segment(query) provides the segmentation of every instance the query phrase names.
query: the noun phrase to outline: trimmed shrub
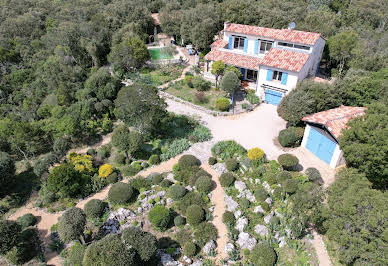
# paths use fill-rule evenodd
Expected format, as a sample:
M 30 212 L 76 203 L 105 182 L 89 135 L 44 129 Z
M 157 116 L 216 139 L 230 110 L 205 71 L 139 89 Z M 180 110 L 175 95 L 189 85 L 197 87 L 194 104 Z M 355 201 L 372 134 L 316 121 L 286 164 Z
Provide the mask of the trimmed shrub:
M 119 177 L 117 173 L 115 172 L 111 173 L 106 179 L 106 180 L 108 184 L 112 184 L 116 183 L 119 179 Z
M 284 191 L 282 187 L 276 187 L 273 192 L 273 196 L 275 200 L 279 200 L 282 199 L 283 195 L 284 195 Z
M 237 160 L 232 158 L 228 159 L 225 162 L 226 167 L 228 171 L 234 171 L 238 169 L 239 164 Z
M 148 232 L 143 232 L 140 228 L 136 227 L 127 227 L 123 232 L 121 237 L 124 243 L 131 246 L 136 250 L 140 257 L 142 261 L 148 261 L 152 258 L 156 251 L 157 247 L 157 240 L 155 236 Z
M 36 256 L 41 252 L 41 243 L 38 230 L 35 228 L 27 228 L 21 232 L 18 239 L 18 243 L 6 254 L 6 257 L 9 262 L 14 265 L 18 265 L 23 264 L 29 261 Z
M 124 165 L 126 161 L 126 157 L 125 155 L 121 153 L 117 153 L 114 158 L 114 162 L 119 165 Z
M 58 226 L 58 233 L 61 240 L 65 243 L 69 243 L 70 241 L 78 239 L 83 233 L 86 222 L 86 216 L 83 210 L 79 208 L 73 207 L 64 212 L 59 221 Z
M 156 165 L 160 163 L 160 159 L 158 155 L 156 154 L 154 154 L 150 156 L 148 161 L 149 165 Z
M 103 215 L 107 206 L 108 205 L 104 202 L 98 199 L 92 199 L 86 203 L 84 209 L 84 211 L 87 217 L 92 219 L 101 218 Z
M 196 255 L 197 251 L 197 247 L 195 243 L 191 242 L 186 242 L 183 247 L 183 254 L 187 256 L 188 257 L 194 257 Z
M 139 192 L 142 189 L 148 190 L 151 189 L 151 180 L 145 178 L 141 176 L 138 176 L 138 177 L 131 179 L 130 180 L 128 184 L 134 189 L 138 190 Z
M 170 180 L 166 179 L 165 179 L 160 182 L 160 186 L 163 188 L 167 188 L 171 186 L 173 184 Z
M 27 227 L 35 225 L 37 223 L 37 219 L 33 214 L 29 213 L 26 214 L 22 216 L 17 219 L 17 223 L 19 223 L 23 229 L 27 228 Z
M 211 150 L 214 157 L 224 160 L 231 158 L 233 158 L 240 155 L 246 155 L 246 151 L 241 145 L 236 142 L 232 140 L 228 140 L 230 141 L 220 141 L 218 142 L 213 146 Z
M 201 195 L 197 192 L 194 192 L 193 191 L 186 193 L 186 195 L 178 202 L 177 203 L 177 209 L 184 215 L 186 215 L 186 211 L 189 206 L 194 205 L 198 205 L 202 207 L 206 206 L 206 204 L 204 200 Z
M 4 220 L 0 220 L 0 253 L 1 255 L 5 254 L 13 247 L 18 243 L 18 240 L 19 234 L 22 229 L 21 225 L 14 221 Z
M 211 191 L 213 187 L 213 183 L 211 179 L 207 176 L 201 176 L 196 180 L 195 185 L 196 189 L 200 192 L 209 193 Z
M 162 175 L 158 173 L 154 173 L 156 174 L 152 176 L 152 184 L 155 185 L 159 185 L 164 179 Z
M 127 249 L 125 245 L 117 234 L 109 234 L 100 240 L 94 242 L 88 246 L 85 252 L 82 265 L 87 266 L 95 266 L 97 261 L 99 265 L 135 265 L 135 250 Z
M 288 170 L 292 170 L 298 165 L 299 161 L 297 157 L 291 154 L 283 154 L 279 156 L 278 159 L 279 164 L 284 168 L 282 169 Z
M 203 247 L 208 241 L 213 240 L 215 241 L 217 239 L 218 233 L 217 229 L 212 223 L 208 222 L 204 222 L 200 224 L 199 224 L 196 229 L 194 233 L 194 236 L 197 241 L 197 244 L 201 247 Z
M 277 225 L 281 222 L 280 221 L 279 217 L 275 216 L 273 216 L 270 221 L 270 224 L 273 225 Z
M 269 185 L 273 185 L 278 183 L 277 176 L 275 173 L 269 173 L 271 172 L 265 174 L 265 176 L 266 180 Z
M 109 176 L 112 172 L 113 174 L 113 166 L 109 164 L 102 164 L 104 165 L 100 166 L 99 171 L 98 170 L 99 175 L 101 178 L 105 178 Z
M 209 165 L 215 165 L 217 163 L 217 159 L 214 157 L 209 157 L 208 162 Z
M 249 208 L 251 203 L 250 202 L 249 200 L 245 198 L 241 198 L 240 203 L 241 207 L 245 208 L 245 209 Z
M 285 181 L 282 186 L 283 187 L 285 192 L 289 194 L 292 194 L 296 192 L 298 188 L 298 180 L 296 179 L 289 179 Z
M 108 199 L 110 203 L 115 204 L 124 204 L 130 202 L 133 195 L 133 189 L 130 185 L 126 183 L 119 182 L 112 185 L 108 193 Z
M 111 145 L 109 144 L 107 144 L 102 146 L 98 149 L 97 153 L 97 157 L 98 156 L 103 159 L 105 159 L 109 157 L 110 157 L 111 151 Z
M 262 149 L 258 148 L 253 148 L 249 150 L 248 151 L 248 158 L 253 161 L 257 161 L 262 159 L 264 156 L 264 151 Z
M 260 203 L 260 205 L 266 213 L 267 212 L 270 210 L 269 204 L 266 202 L 264 201 Z
M 303 128 L 289 127 L 289 128 L 282 130 L 279 132 L 278 139 L 279 143 L 284 147 L 296 147 L 300 145 L 303 137 L 303 133 L 304 129 Z M 299 133 L 302 132 L 302 134 Z
M 174 200 L 180 200 L 186 193 L 186 188 L 180 185 L 174 185 L 170 187 L 169 192 L 170 197 Z
M 170 215 L 170 210 L 161 205 L 157 205 L 152 208 L 148 214 L 148 218 L 152 225 L 155 229 L 161 231 L 165 231 L 167 228 L 169 224 L 171 216 Z
M 271 266 L 275 265 L 277 258 L 277 256 L 275 250 L 270 246 L 266 243 L 258 243 L 253 249 L 250 254 L 250 261 L 256 265 L 256 264 L 262 266 Z
M 183 217 L 179 215 L 175 217 L 174 220 L 174 225 L 177 226 L 181 226 L 185 224 L 186 223 L 186 219 Z
M 267 191 L 263 188 L 258 188 L 254 193 L 255 198 L 259 201 L 265 201 L 267 199 L 268 195 Z
M 291 173 L 287 171 L 283 171 L 277 175 L 277 182 L 281 184 L 287 180 L 292 178 Z
M 311 182 L 315 182 L 321 180 L 321 175 L 319 171 L 315 168 L 310 167 L 305 170 L 305 173 L 308 178 Z
M 191 155 L 184 155 L 179 159 L 178 164 L 181 170 L 182 169 L 187 168 L 193 166 L 199 166 L 200 164 L 200 162 L 195 156 Z
M 236 220 L 235 221 L 235 217 L 233 213 L 234 212 L 226 211 L 225 211 L 222 217 L 222 220 L 224 224 L 229 225 L 234 225 Z
M 186 211 L 186 216 L 187 222 L 191 225 L 195 226 L 202 222 L 204 219 L 204 215 L 205 215 L 204 211 L 201 206 L 196 205 L 192 205 L 188 207 Z
M 85 245 L 81 245 L 79 242 L 75 242 L 74 245 L 71 246 L 68 251 L 64 262 L 64 266 L 81 266 L 82 264 L 83 259 L 85 251 L 87 247 Z
M 227 98 L 223 97 L 216 99 L 215 105 L 216 109 L 220 111 L 229 111 L 230 105 L 230 100 Z
M 233 173 L 223 173 L 219 178 L 220 183 L 222 187 L 227 187 L 231 186 L 234 182 L 235 181 L 235 177 Z

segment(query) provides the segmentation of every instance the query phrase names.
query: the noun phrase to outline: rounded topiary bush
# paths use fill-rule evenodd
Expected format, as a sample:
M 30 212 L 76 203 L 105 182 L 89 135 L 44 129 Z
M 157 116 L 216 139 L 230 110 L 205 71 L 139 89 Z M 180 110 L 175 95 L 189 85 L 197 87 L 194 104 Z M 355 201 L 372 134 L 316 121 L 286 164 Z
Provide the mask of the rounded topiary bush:
M 151 233 L 142 231 L 139 227 L 128 227 L 123 230 L 121 237 L 122 240 L 126 246 L 130 246 L 135 249 L 140 258 L 143 262 L 147 262 L 155 255 L 157 248 L 157 240 L 155 236 Z
M 316 182 L 321 180 L 321 175 L 319 171 L 315 168 L 307 168 L 305 172 L 306 175 L 311 182 Z
M 289 179 L 291 179 L 291 173 L 287 171 L 283 171 L 277 175 L 277 182 L 281 184 L 282 183 Z
M 167 179 L 165 179 L 161 181 L 160 184 L 161 187 L 166 188 L 170 187 L 173 183 L 169 180 Z
M 208 193 L 212 190 L 213 184 L 212 179 L 207 176 L 201 176 L 196 180 L 195 185 L 196 189 L 201 192 Z
M 133 194 L 133 189 L 129 184 L 121 182 L 119 182 L 112 185 L 108 193 L 108 199 L 110 203 L 115 204 L 124 204 L 130 202 L 132 198 Z
M 221 186 L 223 187 L 227 187 L 231 186 L 234 182 L 235 180 L 235 176 L 231 173 L 225 173 L 221 174 L 220 178 L 219 178 Z
M 254 263 L 260 263 L 257 265 L 266 266 L 271 266 L 275 265 L 277 258 L 277 256 L 275 250 L 271 246 L 266 243 L 258 243 L 253 249 L 250 254 L 250 261 Z
M 297 157 L 291 154 L 283 154 L 279 156 L 278 159 L 279 164 L 284 168 L 282 169 L 288 170 L 292 170 L 298 165 L 299 161 Z
M 234 212 L 226 211 L 225 211 L 222 217 L 222 220 L 224 224 L 229 225 L 234 225 L 236 220 L 235 221 L 235 217 L 233 213 Z
M 200 223 L 204 220 L 204 216 L 205 214 L 203 208 L 198 205 L 190 205 L 186 210 L 186 217 L 187 221 L 189 224 L 194 226 L 199 224 Z
M 199 224 L 195 230 L 194 235 L 198 245 L 202 247 L 209 241 L 212 240 L 216 240 L 218 236 L 218 232 L 217 229 L 212 223 L 208 222 L 204 222 L 200 224 Z
M 161 231 L 165 231 L 167 228 L 170 222 L 171 215 L 170 214 L 170 210 L 161 205 L 155 205 L 150 211 L 148 215 L 148 218 L 152 225 L 155 229 Z
M 185 224 L 186 223 L 186 219 L 183 217 L 179 215 L 175 217 L 174 220 L 174 225 L 177 226 L 181 226 Z
M 300 140 L 293 130 L 289 129 L 284 129 L 279 132 L 278 139 L 279 143 L 284 147 L 294 147 L 298 146 Z
M 281 222 L 280 221 L 279 217 L 275 216 L 271 218 L 270 223 L 273 225 L 277 225 Z
M 273 192 L 273 195 L 274 199 L 278 200 L 282 199 L 284 192 L 284 191 L 282 187 L 276 187 Z
M 109 183 L 107 184 L 112 184 L 116 183 L 119 179 L 118 173 L 116 172 L 114 172 L 110 174 L 106 179 L 106 181 Z
M 254 193 L 255 198 L 259 201 L 265 201 L 267 199 L 268 195 L 267 191 L 263 188 L 258 188 Z
M 86 203 L 84 209 L 84 211 L 87 217 L 90 218 L 94 219 L 101 218 L 105 212 L 107 205 L 106 203 L 98 199 L 92 199 Z
M 224 97 L 222 97 L 217 99 L 215 105 L 217 110 L 222 111 L 229 111 L 230 105 L 230 100 Z
M 164 179 L 162 175 L 158 173 L 154 173 L 151 178 L 152 180 L 152 184 L 155 185 L 159 185 Z
M 225 162 L 226 167 L 228 171 L 234 171 L 238 169 L 239 164 L 237 160 L 232 158 L 231 159 L 227 159 Z
M 283 187 L 285 192 L 289 194 L 292 194 L 296 192 L 298 188 L 298 180 L 296 179 L 288 179 L 290 180 L 286 180 L 283 184 L 282 187 Z
M 154 154 L 150 156 L 148 162 L 150 165 L 156 165 L 160 163 L 160 159 L 158 155 L 156 154 Z
M 196 255 L 197 251 L 197 245 L 196 247 L 195 243 L 191 242 L 186 242 L 184 245 L 183 250 L 183 254 L 187 256 L 188 257 L 192 257 Z
M 248 151 L 248 158 L 253 161 L 257 161 L 262 160 L 262 159 L 264 156 L 264 151 L 262 149 L 258 148 L 253 148 Z
M 241 207 L 245 209 L 249 208 L 251 203 L 250 202 L 249 200 L 245 198 L 241 198 L 240 203 Z
M 170 187 L 169 192 L 170 197 L 175 200 L 180 200 L 186 193 L 186 188 L 180 185 L 174 185 Z
M 273 173 L 268 173 L 265 175 L 266 179 L 266 180 L 269 185 L 273 185 L 278 183 L 277 175 Z
M 192 166 L 196 166 L 200 165 L 200 162 L 195 156 L 191 155 L 184 155 L 179 159 L 178 164 L 180 168 L 187 168 Z
M 213 165 L 217 163 L 217 159 L 214 157 L 209 157 L 208 162 L 209 165 Z
M 31 226 L 35 225 L 37 221 L 37 219 L 33 214 L 29 213 L 26 214 L 22 216 L 17 219 L 17 223 L 19 223 L 23 229 L 28 227 Z

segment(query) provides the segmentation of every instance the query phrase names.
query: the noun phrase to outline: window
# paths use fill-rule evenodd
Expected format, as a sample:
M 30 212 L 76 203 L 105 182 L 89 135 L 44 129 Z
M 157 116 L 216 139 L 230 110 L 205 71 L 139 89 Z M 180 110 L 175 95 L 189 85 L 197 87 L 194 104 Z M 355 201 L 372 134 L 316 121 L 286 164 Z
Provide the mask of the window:
M 257 79 L 257 73 L 258 73 L 257 71 L 248 69 L 247 72 L 246 78 L 247 80 L 256 81 Z
M 282 76 L 283 72 L 279 71 L 273 71 L 273 74 L 272 79 L 275 80 L 280 81 L 282 80 Z
M 244 45 L 245 37 L 235 36 L 234 39 L 234 44 L 233 48 L 242 50 L 244 49 Z
M 262 54 L 270 50 L 272 47 L 273 42 L 271 41 L 260 40 L 260 53 Z
M 295 44 L 282 42 L 278 42 L 279 47 L 280 46 L 293 48 L 306 50 L 310 50 L 310 47 L 302 45 Z

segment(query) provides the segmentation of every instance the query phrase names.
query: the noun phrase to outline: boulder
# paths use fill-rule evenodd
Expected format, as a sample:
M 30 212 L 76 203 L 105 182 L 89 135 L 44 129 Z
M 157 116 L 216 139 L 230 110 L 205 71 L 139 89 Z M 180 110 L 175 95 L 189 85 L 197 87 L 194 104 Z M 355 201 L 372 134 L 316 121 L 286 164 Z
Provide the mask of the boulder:
M 189 185 L 185 187 L 187 189 L 185 190 L 192 191 L 193 189 L 193 187 Z
M 226 167 L 224 163 L 218 163 L 212 166 L 212 168 L 216 171 L 219 176 L 222 174 L 227 172 L 227 171 Z
M 231 243 L 227 243 L 225 246 L 224 251 L 225 249 L 225 253 L 229 254 L 229 253 L 234 251 L 235 250 L 235 246 Z
M 268 193 L 271 189 L 270 188 L 270 186 L 265 180 L 262 184 L 263 186 L 267 191 Z
M 158 252 L 157 253 L 160 258 L 160 264 L 164 266 L 183 266 L 183 264 L 179 262 L 175 261 L 171 255 L 164 252 L 165 251 L 160 249 L 156 251 Z
M 256 199 L 253 194 L 250 190 L 246 190 L 244 191 L 245 193 L 245 198 L 249 200 L 249 201 L 254 203 L 255 201 L 256 203 Z
M 193 263 L 192 262 L 191 258 L 187 257 L 188 256 L 183 256 L 183 258 L 182 258 L 185 263 L 189 264 Z
M 225 202 L 227 209 L 227 210 L 233 212 L 237 207 L 238 209 L 239 205 L 235 200 L 234 202 L 233 198 L 227 195 L 225 195 Z
M 254 209 L 254 213 L 265 213 L 265 212 L 262 207 L 263 206 L 258 205 L 260 206 L 256 206 Z
M 245 228 L 248 224 L 248 219 L 243 216 L 244 217 L 241 217 L 237 220 L 235 228 L 236 229 L 240 232 L 243 232 Z
M 166 204 L 169 205 L 173 203 L 175 201 L 171 198 L 167 198 L 166 200 Z
M 108 218 L 108 219 L 112 219 L 120 221 L 123 221 L 127 219 L 128 218 L 133 218 L 137 215 L 130 210 L 128 210 L 123 208 L 119 208 L 117 211 L 113 212 L 111 212 Z
M 195 262 L 190 265 L 192 266 L 202 266 L 203 265 L 203 261 L 202 260 L 199 260 L 195 261 Z
M 245 232 L 241 232 L 238 237 L 237 243 L 240 247 L 242 249 L 247 249 L 252 250 L 255 246 L 257 242 L 258 241 L 247 233 Z
M 175 180 L 174 177 L 173 173 L 169 173 L 166 178 L 168 180 L 174 183 L 177 181 Z
M 281 248 L 285 246 L 286 244 L 286 238 L 283 236 L 279 238 L 279 247 Z
M 272 200 L 273 199 L 269 197 L 265 200 L 266 204 L 267 202 L 269 206 L 271 206 L 273 202 Z
M 211 241 L 207 242 L 203 248 L 203 252 L 208 255 L 209 255 L 210 252 L 216 248 L 216 244 L 215 244 L 214 240 L 209 240 Z
M 264 222 L 267 224 L 271 223 L 270 222 L 270 221 L 274 215 L 274 214 L 273 210 L 272 212 L 268 214 L 268 215 L 264 217 Z
M 241 193 L 242 192 L 246 189 L 246 184 L 244 182 L 240 181 L 235 181 L 234 185 L 237 190 Z
M 266 236 L 270 233 L 269 232 L 266 226 L 258 224 L 258 226 L 257 224 L 254 228 L 254 231 L 261 236 Z
M 240 210 L 236 210 L 238 211 L 234 212 L 234 216 L 237 220 L 242 214 L 242 211 Z

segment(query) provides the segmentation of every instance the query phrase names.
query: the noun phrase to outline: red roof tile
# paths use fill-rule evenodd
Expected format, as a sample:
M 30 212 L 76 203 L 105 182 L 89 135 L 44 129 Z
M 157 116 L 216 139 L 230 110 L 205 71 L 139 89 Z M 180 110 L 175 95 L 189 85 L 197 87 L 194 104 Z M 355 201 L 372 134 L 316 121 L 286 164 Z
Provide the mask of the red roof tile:
M 266 53 L 264 57 L 261 61 L 261 64 L 264 65 L 281 69 L 288 70 L 296 72 L 300 71 L 307 61 L 309 57 L 309 54 L 294 52 L 294 51 L 271 48 L 269 52 Z
M 363 115 L 366 108 L 364 107 L 360 107 L 342 106 L 340 107 L 321 112 L 316 113 L 302 118 L 302 121 L 314 123 L 324 125 L 334 137 L 338 139 L 340 137 L 342 129 L 346 128 L 348 121 L 355 117 Z
M 317 41 L 321 35 L 319 33 L 307 32 L 300 31 L 287 29 L 277 29 L 254 26 L 238 24 L 231 23 L 226 25 L 225 31 L 243 34 L 264 37 L 277 40 L 286 41 L 290 42 L 295 43 L 310 45 L 314 45 Z
M 227 47 L 228 43 L 228 42 L 221 39 L 214 41 L 211 45 L 210 44 L 211 48 L 225 48 L 226 45 Z
M 232 65 L 244 68 L 253 69 L 257 69 L 259 64 L 261 60 L 257 57 L 254 57 L 246 55 L 239 54 L 231 52 L 221 51 L 217 49 L 210 51 L 205 57 L 206 60 L 217 61 L 217 60 L 221 60 L 226 64 Z

